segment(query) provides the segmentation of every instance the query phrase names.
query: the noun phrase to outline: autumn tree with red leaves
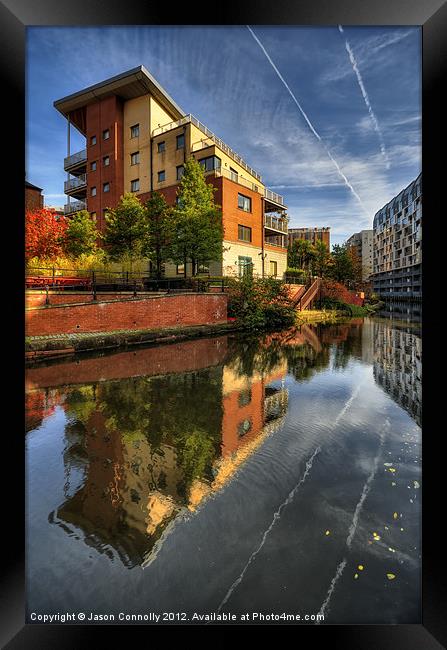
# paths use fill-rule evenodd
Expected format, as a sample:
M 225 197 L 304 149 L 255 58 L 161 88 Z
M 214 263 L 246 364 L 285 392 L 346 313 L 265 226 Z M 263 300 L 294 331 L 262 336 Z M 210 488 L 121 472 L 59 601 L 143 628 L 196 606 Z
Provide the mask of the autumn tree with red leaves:
M 65 217 L 56 214 L 50 210 L 43 208 L 26 212 L 25 227 L 25 254 L 26 260 L 36 258 L 50 260 L 63 254 L 63 248 L 67 227 L 67 221 Z

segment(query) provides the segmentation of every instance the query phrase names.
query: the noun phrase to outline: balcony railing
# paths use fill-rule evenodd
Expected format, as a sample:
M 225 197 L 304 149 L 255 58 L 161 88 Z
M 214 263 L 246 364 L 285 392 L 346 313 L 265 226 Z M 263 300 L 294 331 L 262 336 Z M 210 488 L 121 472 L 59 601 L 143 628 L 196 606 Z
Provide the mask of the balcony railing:
M 253 169 L 247 165 L 243 159 L 196 118 L 193 115 L 189 114 L 177 121 L 166 124 L 157 128 L 152 131 L 152 137 L 156 136 L 171 130 L 188 123 L 192 123 L 200 130 L 225 153 L 253 176 L 261 182 L 261 176 Z
M 67 193 L 73 190 L 85 188 L 87 183 L 86 174 L 82 174 L 78 177 L 74 177 L 64 182 L 64 192 Z
M 266 199 L 271 200 L 281 205 L 284 205 L 284 200 L 282 196 L 277 194 L 266 188 L 264 194 Z
M 287 234 L 288 228 L 287 221 L 278 217 L 273 216 L 266 214 L 264 216 L 264 226 L 271 229 Z
M 87 161 L 87 150 L 83 148 L 83 150 L 75 153 L 69 156 L 64 159 L 64 168 L 67 172 L 67 169 L 72 167 L 77 164 Z
M 72 214 L 79 211 L 87 209 L 86 202 L 82 201 L 74 201 L 64 205 L 64 214 L 67 215 Z

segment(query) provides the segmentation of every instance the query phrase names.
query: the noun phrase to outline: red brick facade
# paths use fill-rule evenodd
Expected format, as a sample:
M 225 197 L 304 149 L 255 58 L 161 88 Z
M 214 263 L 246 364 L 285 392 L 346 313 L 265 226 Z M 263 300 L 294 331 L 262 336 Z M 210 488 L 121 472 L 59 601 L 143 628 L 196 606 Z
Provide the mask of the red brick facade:
M 156 329 L 164 327 L 214 324 L 227 322 L 227 296 L 223 294 L 187 294 L 148 298 L 148 297 L 122 301 L 102 302 L 73 305 L 58 305 L 51 307 L 37 307 L 26 309 L 26 336 L 32 336 L 71 333 L 100 332 L 123 330 Z

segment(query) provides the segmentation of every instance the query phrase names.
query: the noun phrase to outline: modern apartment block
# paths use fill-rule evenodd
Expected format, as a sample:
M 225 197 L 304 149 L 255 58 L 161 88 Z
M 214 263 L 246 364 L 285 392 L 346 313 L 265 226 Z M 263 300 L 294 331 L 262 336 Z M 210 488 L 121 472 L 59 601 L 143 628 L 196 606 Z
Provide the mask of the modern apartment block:
M 355 233 L 347 240 L 346 245 L 355 249 L 359 260 L 361 262 L 362 270 L 362 280 L 368 280 L 373 271 L 373 229 L 370 230 L 363 230 L 357 233 Z
M 373 248 L 373 290 L 383 298 L 394 299 L 420 299 L 422 294 L 422 173 L 413 182 L 376 213 L 373 224 L 374 235 Z
M 302 239 L 309 241 L 314 244 L 318 241 L 323 241 L 330 251 L 330 227 L 303 227 L 299 228 L 288 228 L 288 243 L 290 247 L 294 241 Z
M 283 197 L 266 188 L 259 173 L 253 169 L 234 151 L 192 115 L 184 113 L 181 109 L 142 65 L 131 70 L 54 102 L 54 106 L 67 119 L 67 156 L 64 162 L 67 178 L 64 191 L 69 197 L 64 213 L 69 215 L 81 209 L 87 209 L 100 230 L 104 230 L 106 210 L 115 207 L 124 192 L 133 192 L 144 202 L 154 190 L 163 193 L 168 203 L 173 206 L 186 161 L 192 156 L 203 166 L 207 180 L 216 188 L 215 201 L 222 209 L 224 235 L 222 261 L 208 265 L 212 275 L 238 275 L 248 271 L 258 275 L 283 276 L 287 262 L 287 215 Z M 86 139 L 86 149 L 72 153 L 70 149 L 70 130 L 73 125 Z M 183 268 L 167 264 L 166 275 L 183 274 Z

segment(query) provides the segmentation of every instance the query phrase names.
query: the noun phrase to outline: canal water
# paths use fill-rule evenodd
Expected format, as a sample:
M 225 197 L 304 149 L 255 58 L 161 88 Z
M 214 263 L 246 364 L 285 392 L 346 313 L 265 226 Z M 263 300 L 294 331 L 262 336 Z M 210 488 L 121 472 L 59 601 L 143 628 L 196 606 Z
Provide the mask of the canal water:
M 79 613 L 114 616 L 162 614 L 168 623 L 198 623 L 197 614 L 248 615 L 247 622 L 300 622 L 341 623 L 419 623 L 421 619 L 421 326 L 407 313 L 396 312 L 371 319 L 354 319 L 335 325 L 306 327 L 262 337 L 224 336 L 35 365 L 27 369 L 26 415 L 27 513 L 27 621 L 34 620 L 35 614 Z

